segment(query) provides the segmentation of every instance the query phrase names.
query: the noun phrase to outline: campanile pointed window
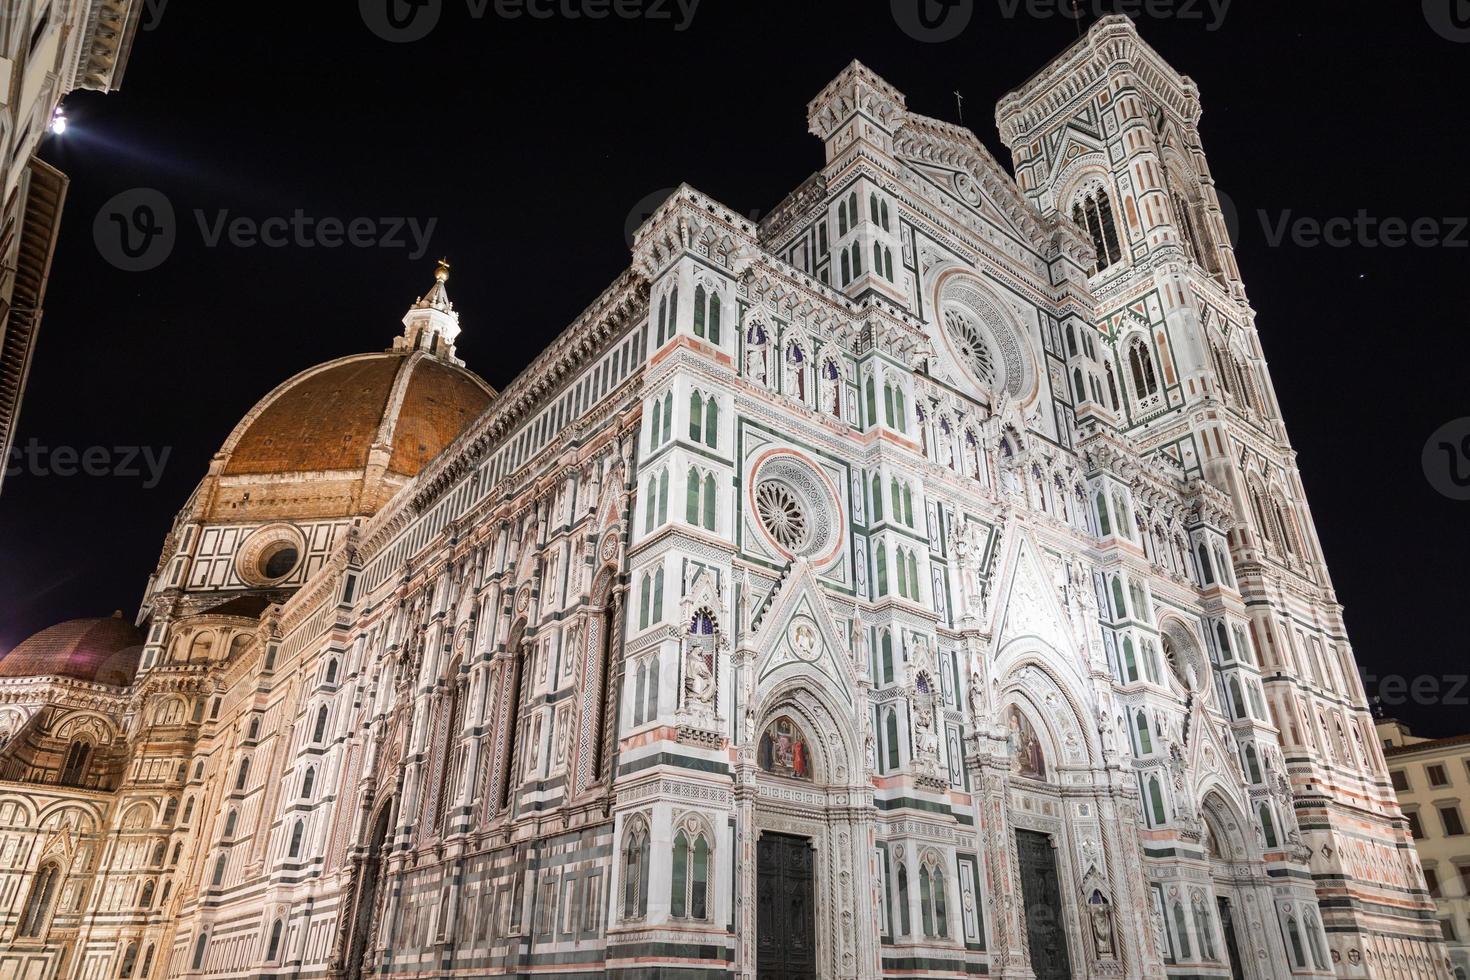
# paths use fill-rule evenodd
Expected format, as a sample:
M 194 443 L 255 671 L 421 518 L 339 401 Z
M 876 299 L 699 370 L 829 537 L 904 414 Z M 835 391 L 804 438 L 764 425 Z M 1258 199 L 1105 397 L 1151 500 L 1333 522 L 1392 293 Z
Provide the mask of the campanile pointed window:
M 1097 256 L 1097 266 L 1093 274 L 1103 271 L 1119 261 L 1122 256 L 1113 207 L 1108 193 L 1101 186 L 1084 192 L 1073 204 L 1072 220 L 1087 233 L 1094 246 Z

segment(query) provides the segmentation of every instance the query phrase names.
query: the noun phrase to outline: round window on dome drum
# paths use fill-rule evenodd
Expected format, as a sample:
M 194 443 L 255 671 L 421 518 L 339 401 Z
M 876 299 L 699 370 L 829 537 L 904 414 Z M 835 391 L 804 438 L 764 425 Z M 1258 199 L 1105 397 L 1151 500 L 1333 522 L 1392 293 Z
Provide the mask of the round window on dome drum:
M 300 530 L 292 525 L 282 522 L 259 527 L 246 538 L 235 558 L 235 569 L 240 579 L 250 587 L 275 587 L 280 585 L 301 566 L 306 547 L 306 539 Z
M 263 555 L 259 567 L 263 578 L 274 580 L 284 578 L 295 568 L 299 560 L 299 553 L 294 546 L 286 542 L 281 542 L 270 549 Z

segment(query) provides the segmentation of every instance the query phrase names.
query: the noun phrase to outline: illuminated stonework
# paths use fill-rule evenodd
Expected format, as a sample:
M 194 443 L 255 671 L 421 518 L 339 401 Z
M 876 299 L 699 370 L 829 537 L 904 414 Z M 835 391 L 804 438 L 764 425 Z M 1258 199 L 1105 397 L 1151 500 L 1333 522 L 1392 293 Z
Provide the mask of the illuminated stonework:
M 1200 144 L 1198 92 L 1113 16 L 999 105 L 1016 181 L 963 129 L 910 112 L 893 86 L 854 62 L 808 105 L 827 163 L 758 225 L 684 185 L 637 230 L 630 267 L 500 394 L 458 365 L 446 268 L 410 311 L 392 351 L 331 362 L 270 394 L 238 426 L 169 531 L 138 620 L 63 623 L 0 659 L 0 876 L 10 973 L 32 978 L 553 976 L 1142 977 L 1445 976 L 1445 952 L 1387 776 Z M 376 394 L 342 407 L 341 430 L 374 435 L 350 451 L 334 444 L 331 409 L 294 443 L 273 405 L 313 402 L 316 378 L 341 371 Z

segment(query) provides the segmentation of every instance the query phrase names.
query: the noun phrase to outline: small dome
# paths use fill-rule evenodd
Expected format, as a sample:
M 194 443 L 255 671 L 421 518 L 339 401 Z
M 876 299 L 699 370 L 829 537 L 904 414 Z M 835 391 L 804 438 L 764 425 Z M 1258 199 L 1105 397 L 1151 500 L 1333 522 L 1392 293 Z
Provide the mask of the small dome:
M 45 677 L 58 676 L 122 687 L 131 684 L 138 667 L 145 639 L 144 634 L 118 612 L 111 617 L 74 619 L 52 626 L 28 638 L 0 658 L 0 678 Z

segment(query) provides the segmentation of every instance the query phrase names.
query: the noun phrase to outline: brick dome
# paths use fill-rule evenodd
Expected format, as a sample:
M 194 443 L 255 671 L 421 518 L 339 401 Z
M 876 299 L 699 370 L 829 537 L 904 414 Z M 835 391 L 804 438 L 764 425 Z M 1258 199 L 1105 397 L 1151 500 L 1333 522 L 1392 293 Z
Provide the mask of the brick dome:
M 388 450 L 387 471 L 412 478 L 486 408 L 492 397 L 491 388 L 468 370 L 427 355 L 400 350 L 340 359 L 299 374 L 267 396 L 253 411 L 222 453 L 227 457 L 221 473 L 230 476 L 361 470 L 368 466 L 370 451 L 377 444 Z
M 441 263 L 432 288 L 412 306 L 404 319 L 404 331 L 389 350 L 340 358 L 301 372 L 268 394 L 241 420 L 214 459 L 201 503 L 205 520 L 228 522 L 326 519 L 373 514 L 486 410 L 497 393 L 454 355 L 459 321 L 445 290 L 449 265 Z
M 23 641 L 0 659 L 0 678 L 39 677 L 58 676 L 122 687 L 131 683 L 137 671 L 145 636 L 119 612 L 110 617 L 73 619 L 50 627 Z

